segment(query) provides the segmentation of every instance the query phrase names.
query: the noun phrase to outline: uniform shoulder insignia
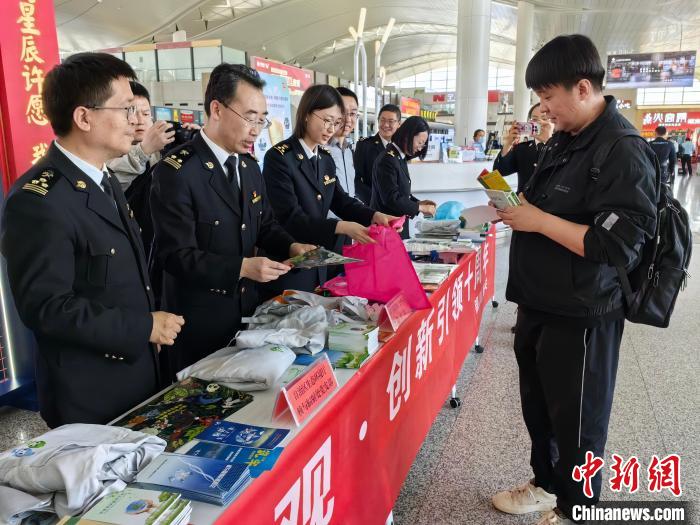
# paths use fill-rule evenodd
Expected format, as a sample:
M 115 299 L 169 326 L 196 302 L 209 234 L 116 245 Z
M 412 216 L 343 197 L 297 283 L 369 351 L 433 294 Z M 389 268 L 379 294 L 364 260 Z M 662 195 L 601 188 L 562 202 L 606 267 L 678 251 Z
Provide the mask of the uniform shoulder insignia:
M 395 157 L 395 154 L 393 150 L 389 150 L 388 152 L 387 150 L 387 154 L 391 156 L 391 157 Z
M 289 145 L 286 143 L 282 144 L 280 144 L 273 147 L 279 152 L 279 153 L 283 155 L 289 151 L 291 151 Z
M 33 179 L 22 186 L 22 189 L 26 191 L 35 193 L 44 197 L 59 178 L 59 174 L 50 169 L 46 169 L 36 175 Z
M 321 151 L 329 155 L 331 155 L 330 151 L 327 146 L 322 145 L 319 147 L 319 151 Z
M 366 139 L 366 137 L 360 137 L 358 140 L 358 142 L 362 141 Z
M 183 164 L 193 157 L 193 150 L 189 146 L 185 146 L 171 153 L 169 153 L 160 160 L 164 163 L 168 165 L 176 170 L 182 169 Z

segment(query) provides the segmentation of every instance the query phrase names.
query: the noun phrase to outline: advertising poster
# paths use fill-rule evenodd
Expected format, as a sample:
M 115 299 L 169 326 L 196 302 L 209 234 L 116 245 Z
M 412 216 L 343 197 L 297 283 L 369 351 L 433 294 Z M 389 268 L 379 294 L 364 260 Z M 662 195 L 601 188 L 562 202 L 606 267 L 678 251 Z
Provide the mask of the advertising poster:
M 696 59 L 696 51 L 673 51 L 639 54 L 615 55 L 608 55 L 606 82 L 608 88 L 640 88 L 663 87 L 689 87 L 693 85 Z
M 271 125 L 267 130 L 262 130 L 256 141 L 254 148 L 255 155 L 262 168 L 265 152 L 279 142 L 289 137 L 292 133 L 291 100 L 290 92 L 286 78 L 275 75 L 260 73 L 261 78 L 265 81 L 265 86 L 263 91 L 267 102 L 268 115 Z

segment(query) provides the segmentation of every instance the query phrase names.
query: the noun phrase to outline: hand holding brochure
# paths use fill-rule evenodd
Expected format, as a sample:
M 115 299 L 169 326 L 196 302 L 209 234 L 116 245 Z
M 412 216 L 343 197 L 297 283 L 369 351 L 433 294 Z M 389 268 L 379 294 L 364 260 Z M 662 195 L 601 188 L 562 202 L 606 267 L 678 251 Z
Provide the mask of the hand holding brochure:
M 519 206 L 521 203 L 516 193 L 511 188 L 502 176 L 498 170 L 490 171 L 484 170 L 477 179 L 480 184 L 484 187 L 490 200 L 499 210 L 503 210 L 509 207 Z
M 338 265 L 356 262 L 363 262 L 359 259 L 346 257 L 321 247 L 316 249 L 309 251 L 297 256 L 291 258 L 287 261 L 293 268 L 308 269 L 326 266 Z

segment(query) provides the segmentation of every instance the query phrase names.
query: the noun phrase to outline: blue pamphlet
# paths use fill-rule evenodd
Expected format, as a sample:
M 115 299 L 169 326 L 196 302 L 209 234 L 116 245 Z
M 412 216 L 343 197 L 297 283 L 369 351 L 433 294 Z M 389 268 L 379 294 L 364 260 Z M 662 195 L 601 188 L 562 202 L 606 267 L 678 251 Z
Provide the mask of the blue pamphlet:
M 290 431 L 287 429 L 280 429 L 261 427 L 225 421 L 216 421 L 196 437 L 198 440 L 246 447 L 272 449 L 276 447 L 286 436 Z
M 248 465 L 250 470 L 251 477 L 256 478 L 263 472 L 267 470 L 271 470 L 282 452 L 283 448 L 279 447 L 273 449 L 253 448 L 207 442 L 199 442 L 185 453 L 189 455 L 216 459 L 232 463 L 236 463 Z

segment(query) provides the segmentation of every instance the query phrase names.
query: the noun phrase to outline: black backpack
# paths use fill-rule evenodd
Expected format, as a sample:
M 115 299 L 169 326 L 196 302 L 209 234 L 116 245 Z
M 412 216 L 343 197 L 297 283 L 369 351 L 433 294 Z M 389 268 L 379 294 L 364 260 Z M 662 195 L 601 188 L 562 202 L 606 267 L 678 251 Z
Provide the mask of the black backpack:
M 670 186 L 661 183 L 661 174 L 658 160 L 655 154 L 649 156 L 654 161 L 656 172 L 657 208 L 656 227 L 654 238 L 646 241 L 643 247 L 638 265 L 629 273 L 621 266 L 616 267 L 625 299 L 625 316 L 628 321 L 664 328 L 668 327 L 677 297 L 680 291 L 684 289 L 689 275 L 687 271 L 692 251 L 692 234 L 687 213 L 673 196 Z M 594 154 L 593 165 L 590 171 L 592 180 L 597 181 L 602 166 L 618 140 L 628 136 L 637 138 L 647 143 L 635 129 L 618 129 L 608 132 L 610 139 Z

